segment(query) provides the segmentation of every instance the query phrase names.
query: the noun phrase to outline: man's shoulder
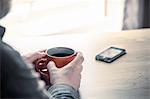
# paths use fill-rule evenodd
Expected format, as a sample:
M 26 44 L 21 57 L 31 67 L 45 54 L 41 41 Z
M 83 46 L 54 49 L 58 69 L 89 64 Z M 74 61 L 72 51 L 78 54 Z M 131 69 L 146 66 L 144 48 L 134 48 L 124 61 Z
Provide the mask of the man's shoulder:
M 6 56 L 7 58 L 7 56 L 18 55 L 18 52 L 11 47 L 11 46 L 6 43 L 2 41 L 0 45 L 1 55 L 7 55 Z M 6 57 L 4 56 L 2 56 L 4 57 Z
M 1 52 L 0 50 L 0 52 L 2 63 L 3 68 L 4 66 L 8 66 L 6 67 L 9 68 L 7 67 L 12 68 L 12 65 L 15 64 L 16 69 L 17 67 L 21 68 L 19 67 L 25 67 L 26 68 L 24 61 L 22 59 L 21 55 L 14 49 L 9 45 L 7 43 L 3 42 L 1 42 L 0 47 Z

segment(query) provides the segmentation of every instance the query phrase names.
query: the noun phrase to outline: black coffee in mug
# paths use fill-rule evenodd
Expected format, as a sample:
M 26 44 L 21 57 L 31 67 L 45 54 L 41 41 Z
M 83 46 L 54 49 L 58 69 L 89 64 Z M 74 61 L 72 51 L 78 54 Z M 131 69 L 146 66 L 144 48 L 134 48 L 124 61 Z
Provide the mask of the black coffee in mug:
M 49 56 L 56 57 L 66 57 L 74 54 L 76 52 L 74 50 L 69 48 L 63 47 L 54 47 L 56 48 L 52 48 L 47 51 L 47 53 Z

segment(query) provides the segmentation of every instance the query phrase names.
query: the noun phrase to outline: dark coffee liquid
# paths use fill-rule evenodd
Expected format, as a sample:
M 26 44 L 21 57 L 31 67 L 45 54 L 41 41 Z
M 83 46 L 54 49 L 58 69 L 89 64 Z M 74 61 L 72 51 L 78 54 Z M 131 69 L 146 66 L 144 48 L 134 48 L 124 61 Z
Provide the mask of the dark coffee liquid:
M 73 54 L 65 53 L 57 53 L 50 56 L 60 57 L 64 57 L 72 55 Z
M 47 51 L 48 55 L 58 57 L 64 57 L 69 56 L 74 54 L 74 50 L 73 50 L 69 48 L 63 47 L 54 47 L 56 48 L 52 48 Z

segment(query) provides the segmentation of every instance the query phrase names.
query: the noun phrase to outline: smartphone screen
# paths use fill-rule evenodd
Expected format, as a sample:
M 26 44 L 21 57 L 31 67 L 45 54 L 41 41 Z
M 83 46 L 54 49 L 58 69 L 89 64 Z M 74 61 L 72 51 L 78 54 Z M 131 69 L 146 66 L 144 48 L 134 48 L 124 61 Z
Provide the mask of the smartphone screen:
M 105 57 L 112 58 L 117 55 L 121 53 L 122 51 L 122 50 L 111 48 L 110 48 L 106 50 L 100 54 L 101 56 Z
M 115 47 L 111 47 L 107 49 L 100 53 L 101 54 L 96 55 L 96 60 L 103 61 L 109 63 L 110 63 L 123 55 L 127 53 L 126 52 L 125 49 L 123 49 Z

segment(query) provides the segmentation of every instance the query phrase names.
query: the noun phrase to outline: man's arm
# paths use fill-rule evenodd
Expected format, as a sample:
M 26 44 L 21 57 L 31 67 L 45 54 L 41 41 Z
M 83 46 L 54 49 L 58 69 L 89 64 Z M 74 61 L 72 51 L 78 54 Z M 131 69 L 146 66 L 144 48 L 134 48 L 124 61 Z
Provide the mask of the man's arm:
M 39 78 L 39 74 L 36 73 L 33 67 L 34 66 L 26 65 L 26 64 L 21 57 L 19 53 L 15 51 L 9 46 L 5 44 L 3 44 L 1 45 L 2 51 L 2 85 L 4 90 L 2 90 L 2 96 L 8 98 L 32 98 L 49 99 L 47 98 L 54 99 L 52 98 L 57 99 L 78 99 L 79 97 L 79 93 L 72 87 L 68 85 L 62 84 L 53 85 L 52 88 L 51 86 L 47 92 L 45 88 L 44 87 L 44 83 Z

